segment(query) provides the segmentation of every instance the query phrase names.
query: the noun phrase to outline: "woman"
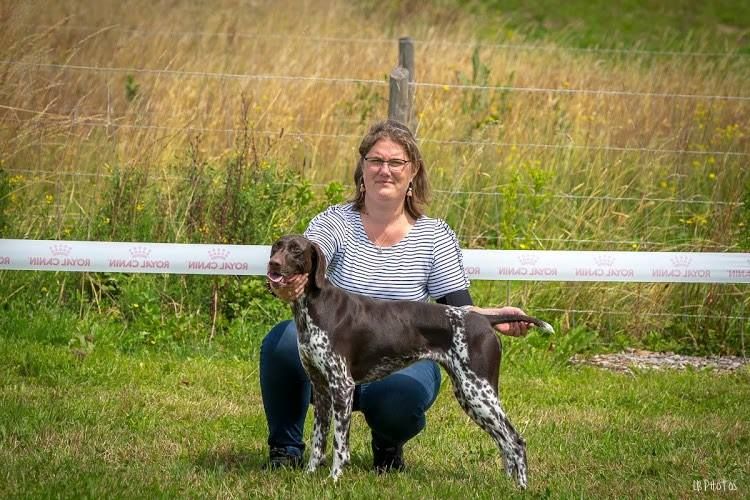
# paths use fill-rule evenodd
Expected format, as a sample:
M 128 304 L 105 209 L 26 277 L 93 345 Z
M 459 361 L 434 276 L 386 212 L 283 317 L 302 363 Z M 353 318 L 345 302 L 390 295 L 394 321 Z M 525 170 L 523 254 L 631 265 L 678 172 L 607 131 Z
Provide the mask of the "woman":
M 472 305 L 459 246 L 455 234 L 444 221 L 427 217 L 422 212 L 428 193 L 428 182 L 423 160 L 414 137 L 407 127 L 394 121 L 376 123 L 362 141 L 354 177 L 358 195 L 350 203 L 331 207 L 311 220 L 305 235 L 320 245 L 328 262 L 327 276 L 334 285 L 349 291 L 383 299 L 427 300 L 431 297 L 440 303 L 456 306 Z M 439 366 L 431 360 L 423 360 L 379 380 L 359 385 L 355 389 L 354 410 L 363 412 L 372 434 L 373 466 L 379 472 L 403 469 L 403 445 L 425 427 L 425 413 L 438 395 L 441 379 Z M 270 467 L 300 466 L 304 449 L 303 426 L 310 399 L 311 386 L 299 359 L 295 324 L 290 320 L 275 326 L 262 342 L 260 365 L 261 390 L 269 429 Z M 271 291 L 282 300 L 292 301 L 301 294 L 308 278 L 300 275 L 282 285 L 269 284 Z M 529 325 L 517 323 L 496 326 L 501 333 L 517 336 L 524 335 Z M 519 308 L 506 307 L 481 311 L 505 314 L 523 314 Z

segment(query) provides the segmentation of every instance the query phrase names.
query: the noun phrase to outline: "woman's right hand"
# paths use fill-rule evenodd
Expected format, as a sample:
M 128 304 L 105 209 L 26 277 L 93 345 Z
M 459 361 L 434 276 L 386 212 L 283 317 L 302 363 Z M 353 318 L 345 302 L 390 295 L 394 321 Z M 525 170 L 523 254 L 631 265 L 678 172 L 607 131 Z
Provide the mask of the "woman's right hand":
M 307 274 L 299 274 L 297 275 L 290 276 L 281 283 L 275 283 L 269 280 L 268 283 L 272 293 L 285 302 L 292 302 L 298 299 L 303 293 L 308 280 Z

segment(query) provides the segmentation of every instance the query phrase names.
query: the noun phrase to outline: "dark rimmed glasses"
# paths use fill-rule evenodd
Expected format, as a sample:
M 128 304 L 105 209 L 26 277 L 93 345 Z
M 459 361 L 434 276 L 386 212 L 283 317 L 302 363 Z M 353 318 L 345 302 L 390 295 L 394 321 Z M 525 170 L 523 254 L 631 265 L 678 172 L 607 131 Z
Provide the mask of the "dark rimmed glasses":
M 377 157 L 364 157 L 365 165 L 369 168 L 374 170 L 379 169 L 384 165 L 392 172 L 400 172 L 411 161 L 400 159 L 385 159 Z

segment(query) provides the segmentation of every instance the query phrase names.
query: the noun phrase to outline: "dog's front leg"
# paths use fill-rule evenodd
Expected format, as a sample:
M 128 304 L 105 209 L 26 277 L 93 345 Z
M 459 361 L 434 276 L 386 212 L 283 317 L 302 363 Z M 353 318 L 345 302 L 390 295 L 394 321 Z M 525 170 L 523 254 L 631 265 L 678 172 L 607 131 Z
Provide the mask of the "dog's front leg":
M 313 395 L 314 414 L 313 437 L 313 447 L 307 469 L 307 472 L 313 472 L 324 462 L 327 438 L 330 424 L 331 414 L 331 404 L 329 392 L 320 389 L 313 384 L 314 397 Z
M 353 400 L 355 385 L 353 379 L 348 378 L 341 378 L 331 390 L 332 398 L 334 425 L 334 453 L 331 474 L 331 476 L 336 482 L 343 472 L 343 467 L 350 462 L 349 435 L 352 411 Z

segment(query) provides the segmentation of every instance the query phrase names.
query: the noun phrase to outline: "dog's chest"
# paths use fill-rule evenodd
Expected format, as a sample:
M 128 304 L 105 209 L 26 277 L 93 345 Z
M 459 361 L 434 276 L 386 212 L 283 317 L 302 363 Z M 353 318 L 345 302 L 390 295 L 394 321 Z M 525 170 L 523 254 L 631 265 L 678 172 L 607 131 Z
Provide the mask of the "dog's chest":
M 322 329 L 314 323 L 308 309 L 304 304 L 294 308 L 295 320 L 298 332 L 298 347 L 302 364 L 314 382 L 320 375 L 327 381 L 347 376 L 348 370 L 344 358 L 332 349 L 328 332 Z

